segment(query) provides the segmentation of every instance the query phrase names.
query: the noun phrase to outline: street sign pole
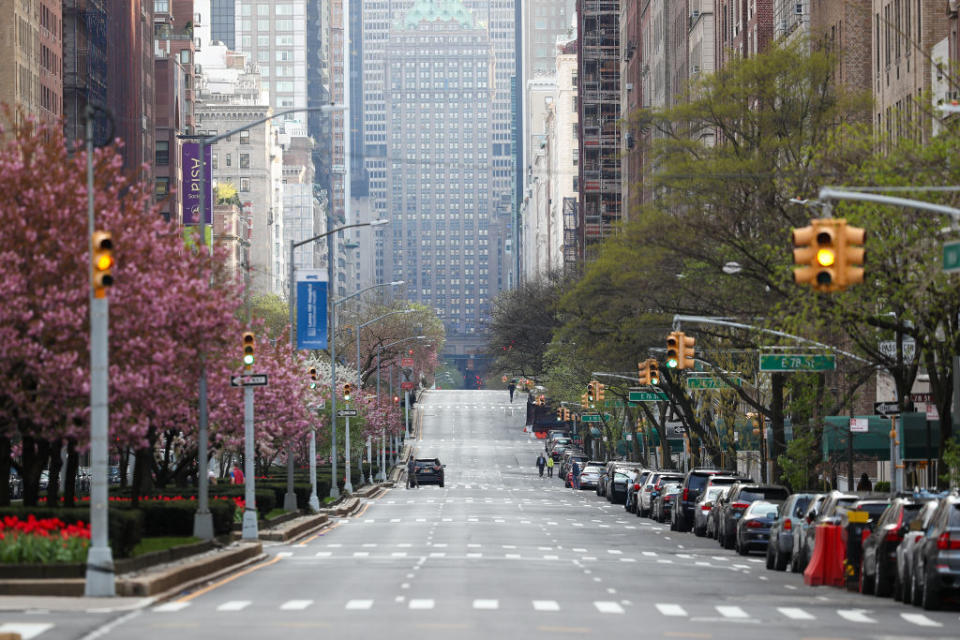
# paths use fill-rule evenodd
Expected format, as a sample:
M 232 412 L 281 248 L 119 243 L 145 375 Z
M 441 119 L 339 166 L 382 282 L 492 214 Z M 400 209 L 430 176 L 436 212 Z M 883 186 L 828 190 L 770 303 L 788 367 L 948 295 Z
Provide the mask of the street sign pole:
M 255 498 L 254 433 L 254 386 L 244 386 L 244 415 L 245 499 L 245 508 L 242 523 L 242 540 L 259 540 L 257 515 Z
M 345 416 L 345 438 L 344 442 L 345 454 L 345 477 L 344 492 L 348 494 L 353 493 L 353 488 L 351 480 L 351 455 L 350 450 L 351 446 L 350 441 L 350 416 Z
M 405 390 L 405 420 L 406 438 L 409 440 L 411 436 L 410 428 L 409 411 L 409 390 Z

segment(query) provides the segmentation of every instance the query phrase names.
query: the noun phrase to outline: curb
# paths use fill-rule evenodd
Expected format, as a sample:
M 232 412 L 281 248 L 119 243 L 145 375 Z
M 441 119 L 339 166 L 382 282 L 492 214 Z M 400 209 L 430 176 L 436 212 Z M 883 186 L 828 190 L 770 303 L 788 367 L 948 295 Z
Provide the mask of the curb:
M 287 542 L 300 536 L 310 530 L 321 527 L 329 521 L 329 516 L 326 514 L 319 514 L 310 516 L 298 518 L 273 529 L 260 533 L 259 538 L 262 541 L 279 542 Z

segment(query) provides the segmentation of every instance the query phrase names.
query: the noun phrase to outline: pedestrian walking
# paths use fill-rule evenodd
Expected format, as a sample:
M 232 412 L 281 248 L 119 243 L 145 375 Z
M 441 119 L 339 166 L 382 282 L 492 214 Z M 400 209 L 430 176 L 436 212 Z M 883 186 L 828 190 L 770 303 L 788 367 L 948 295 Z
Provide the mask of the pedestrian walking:
M 407 481 L 408 479 L 407 487 L 408 489 L 413 488 L 419 488 L 419 485 L 416 474 L 416 464 L 415 459 L 411 456 L 408 461 L 407 466 Z
M 516 391 L 516 386 L 515 381 L 511 380 L 508 386 L 508 388 L 510 399 L 511 404 L 512 402 L 514 397 L 515 389 Z
M 548 456 L 546 460 L 546 468 L 547 466 L 548 477 L 553 477 L 554 461 L 552 456 Z
M 870 492 L 872 489 L 872 483 L 867 473 L 865 471 L 861 476 L 856 487 L 856 491 Z
M 575 460 L 572 465 L 571 474 L 571 485 L 574 490 L 580 490 L 580 467 L 577 461 Z
M 231 484 L 237 485 L 244 484 L 245 480 L 244 475 L 242 471 L 239 466 L 235 463 L 231 471 L 230 476 L 231 480 Z
M 536 465 L 538 469 L 540 478 L 544 477 L 543 476 L 546 463 L 546 459 L 542 453 L 540 453 L 536 461 Z

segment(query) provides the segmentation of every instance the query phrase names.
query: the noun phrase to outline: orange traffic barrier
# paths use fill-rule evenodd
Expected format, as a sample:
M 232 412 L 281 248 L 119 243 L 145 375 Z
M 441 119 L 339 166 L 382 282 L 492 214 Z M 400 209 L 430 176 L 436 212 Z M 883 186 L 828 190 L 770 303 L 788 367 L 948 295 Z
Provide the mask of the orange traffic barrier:
M 844 582 L 843 562 L 847 552 L 843 544 L 841 526 L 824 524 L 816 526 L 816 533 L 814 550 L 809 564 L 804 572 L 804 583 L 810 586 L 828 585 L 833 586 L 842 586 Z

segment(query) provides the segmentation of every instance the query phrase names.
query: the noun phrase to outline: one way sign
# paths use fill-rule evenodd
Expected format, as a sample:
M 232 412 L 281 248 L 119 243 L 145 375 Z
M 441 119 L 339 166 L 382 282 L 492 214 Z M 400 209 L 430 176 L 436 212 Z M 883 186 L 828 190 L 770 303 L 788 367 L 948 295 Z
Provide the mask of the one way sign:
M 267 386 L 268 382 L 267 374 L 244 374 L 236 376 L 232 376 L 230 381 L 231 387 L 263 386 Z
M 874 412 L 878 415 L 888 417 L 899 415 L 899 407 L 897 402 L 874 402 Z

